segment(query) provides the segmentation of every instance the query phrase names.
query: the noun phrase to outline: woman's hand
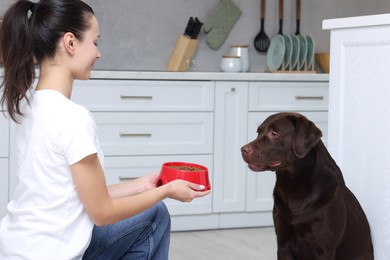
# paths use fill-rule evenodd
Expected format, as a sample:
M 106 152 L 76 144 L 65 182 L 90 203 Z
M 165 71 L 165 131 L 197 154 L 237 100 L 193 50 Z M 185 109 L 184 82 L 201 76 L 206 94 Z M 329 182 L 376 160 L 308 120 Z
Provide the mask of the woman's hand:
M 159 173 L 157 172 L 155 173 L 150 173 L 142 177 L 141 178 L 146 192 L 146 190 L 149 190 L 155 188 L 156 188 L 157 181 L 159 176 Z
M 201 197 L 205 196 L 211 192 L 209 190 L 205 190 L 205 186 L 193 183 L 183 180 L 178 179 L 173 181 L 166 184 L 165 185 L 168 189 L 168 197 L 182 202 L 190 202 L 195 198 Z

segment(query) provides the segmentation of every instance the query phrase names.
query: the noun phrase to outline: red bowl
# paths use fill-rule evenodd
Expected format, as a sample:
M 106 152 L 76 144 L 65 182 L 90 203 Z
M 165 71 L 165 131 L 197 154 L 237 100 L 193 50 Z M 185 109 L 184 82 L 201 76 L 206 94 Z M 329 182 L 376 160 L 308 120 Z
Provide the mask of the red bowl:
M 208 175 L 208 168 L 204 166 L 192 163 L 182 162 L 165 162 L 162 166 L 157 182 L 157 187 L 165 184 L 176 179 L 181 179 L 186 180 L 190 182 L 205 186 L 205 190 L 210 190 L 211 188 Z

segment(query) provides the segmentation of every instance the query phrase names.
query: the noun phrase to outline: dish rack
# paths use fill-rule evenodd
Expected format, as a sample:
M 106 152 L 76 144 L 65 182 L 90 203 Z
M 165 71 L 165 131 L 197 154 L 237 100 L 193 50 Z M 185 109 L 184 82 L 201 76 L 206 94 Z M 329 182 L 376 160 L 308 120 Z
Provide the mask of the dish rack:
M 314 41 L 312 37 L 308 35 L 284 35 L 278 34 L 271 40 L 270 45 L 267 52 L 267 63 L 266 72 L 275 73 L 316 73 L 315 68 L 315 45 Z
M 304 65 L 302 69 L 296 69 L 300 67 L 300 62 L 298 59 L 297 64 L 295 69 L 292 69 L 292 65 L 291 62 L 286 66 L 284 62 L 284 60 L 280 68 L 276 70 L 270 71 L 268 67 L 266 68 L 265 72 L 274 73 L 297 73 L 295 74 L 303 73 L 308 74 L 306 73 L 313 74 L 317 73 L 315 69 L 315 64 L 314 57 L 311 62 L 311 64 L 309 67 L 307 60 L 304 61 Z

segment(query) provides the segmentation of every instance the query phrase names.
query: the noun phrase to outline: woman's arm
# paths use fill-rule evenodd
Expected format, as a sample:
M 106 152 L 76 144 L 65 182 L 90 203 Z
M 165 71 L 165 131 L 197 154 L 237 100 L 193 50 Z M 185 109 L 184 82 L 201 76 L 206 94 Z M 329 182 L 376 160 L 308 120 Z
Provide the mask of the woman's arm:
M 159 174 L 160 173 L 151 173 L 142 177 L 129 181 L 111 185 L 107 186 L 109 194 L 111 198 L 118 198 L 132 195 L 140 193 L 151 189 L 156 188 L 156 184 Z
M 145 187 L 144 192 L 136 193 L 142 189 L 133 192 L 131 191 L 127 194 L 135 194 L 128 196 L 123 196 L 126 194 L 125 189 L 133 185 L 119 184 L 118 190 L 110 188 L 113 198 L 111 197 L 106 185 L 105 179 L 101 165 L 96 154 L 93 154 L 86 157 L 77 163 L 70 166 L 77 191 L 84 206 L 87 212 L 97 226 L 111 224 L 135 215 L 145 210 L 160 201 L 166 198 L 170 198 L 185 202 L 190 202 L 195 198 L 207 195 L 210 191 L 199 191 L 205 187 L 182 180 L 175 180 L 157 188 L 147 190 Z

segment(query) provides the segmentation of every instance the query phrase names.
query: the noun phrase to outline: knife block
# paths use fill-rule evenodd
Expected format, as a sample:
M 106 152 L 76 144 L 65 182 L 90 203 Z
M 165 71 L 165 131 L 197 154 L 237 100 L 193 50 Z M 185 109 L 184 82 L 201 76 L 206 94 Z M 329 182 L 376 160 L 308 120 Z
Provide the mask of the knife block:
M 176 42 L 175 48 L 173 49 L 167 69 L 168 71 L 175 72 L 183 72 L 188 71 L 189 67 L 192 62 L 193 57 L 197 49 L 199 41 L 196 39 L 191 39 L 182 35 L 180 35 Z

